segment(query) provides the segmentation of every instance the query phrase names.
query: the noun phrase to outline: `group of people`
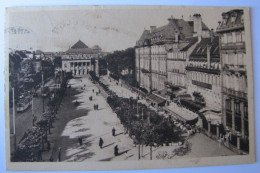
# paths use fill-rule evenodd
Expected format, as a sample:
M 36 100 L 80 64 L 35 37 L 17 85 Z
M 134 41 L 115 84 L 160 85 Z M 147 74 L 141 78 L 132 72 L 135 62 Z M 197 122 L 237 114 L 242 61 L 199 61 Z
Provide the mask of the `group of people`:
M 119 152 L 118 146 L 117 144 L 114 148 L 114 155 L 117 156 L 119 155 L 118 150 Z M 99 146 L 102 150 L 104 142 L 104 141 L 100 136 L 99 142 Z M 112 129 L 112 136 L 115 136 L 115 131 L 116 131 L 114 127 Z

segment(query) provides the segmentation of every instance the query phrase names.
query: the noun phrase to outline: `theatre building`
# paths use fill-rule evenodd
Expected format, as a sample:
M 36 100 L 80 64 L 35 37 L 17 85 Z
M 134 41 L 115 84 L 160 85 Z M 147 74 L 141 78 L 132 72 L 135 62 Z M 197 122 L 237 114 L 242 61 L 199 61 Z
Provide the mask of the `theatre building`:
M 100 47 L 96 45 L 94 47 L 90 48 L 84 43 L 80 40 L 72 46 L 69 50 L 63 53 L 62 58 L 62 70 L 66 71 L 67 72 L 72 72 L 73 77 L 74 76 L 82 76 L 86 75 L 90 72 L 94 72 L 98 77 L 99 73 L 98 61 L 103 55 L 102 51 Z
M 245 40 L 244 21 L 243 14 L 243 10 L 233 10 L 228 12 L 222 13 L 222 22 L 220 22 L 217 31 L 220 35 L 221 39 L 220 47 L 220 51 L 222 66 L 222 74 L 223 82 L 222 86 L 223 96 L 223 103 L 222 107 L 224 127 L 231 132 L 233 136 L 236 136 L 238 140 L 237 140 L 232 143 L 238 144 L 239 138 L 248 139 L 249 134 L 248 129 L 248 108 L 247 85 L 247 67 L 246 62 L 249 58 L 246 53 Z M 239 144 L 237 148 L 240 148 Z

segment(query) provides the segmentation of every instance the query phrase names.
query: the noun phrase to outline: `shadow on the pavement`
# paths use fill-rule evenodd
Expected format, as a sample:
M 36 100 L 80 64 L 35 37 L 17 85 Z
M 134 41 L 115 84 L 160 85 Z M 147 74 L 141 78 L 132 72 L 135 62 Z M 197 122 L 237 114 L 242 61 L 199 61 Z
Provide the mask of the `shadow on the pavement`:
M 126 160 L 131 157 L 135 155 L 133 154 L 128 156 L 124 159 Z
M 75 133 L 80 132 L 84 132 L 90 129 L 88 128 L 84 128 L 80 129 L 76 131 L 73 132 Z
M 118 153 L 118 156 L 123 155 L 121 154 L 127 153 L 130 149 L 126 150 L 123 151 Z
M 75 161 L 83 161 L 89 158 L 90 158 L 96 154 L 93 152 L 89 152 L 87 153 L 82 154 L 78 154 L 76 155 L 76 159 L 73 160 Z
M 115 134 L 115 136 L 120 136 L 118 135 L 124 134 L 122 131 L 121 133 Z
M 110 161 L 115 157 L 111 157 L 107 158 L 99 160 L 100 161 Z
M 116 143 L 114 142 L 109 144 L 108 144 L 102 147 L 103 148 L 105 148 L 114 144 Z
M 153 152 L 159 149 L 160 148 L 162 147 L 157 147 L 151 151 Z M 144 157 L 150 154 L 150 152 L 149 152 L 145 154 L 142 156 Z
M 95 140 L 96 139 L 111 133 L 112 132 L 107 132 L 109 133 L 105 133 L 99 136 L 94 137 L 91 139 L 85 142 L 91 142 Z
M 54 123 L 55 128 L 53 129 L 52 130 L 52 134 L 48 136 L 52 144 L 53 142 L 53 152 L 52 150 L 54 161 L 56 161 L 58 157 L 58 148 L 61 147 L 61 160 L 65 160 L 69 159 L 70 156 L 66 156 L 68 150 L 72 149 L 79 148 L 78 138 L 70 138 L 70 136 L 66 136 L 62 135 L 63 132 L 68 122 L 72 121 L 79 118 L 87 115 L 89 110 L 87 109 L 77 109 L 71 101 L 77 98 L 74 96 L 79 93 L 78 91 L 74 89 L 70 89 L 71 95 L 72 96 L 64 96 L 62 102 L 62 104 L 59 110 L 58 118 Z M 81 152 L 86 152 L 86 150 L 87 146 L 91 145 L 91 143 L 88 143 L 87 145 L 79 146 L 84 148 L 80 149 L 80 150 L 84 150 Z M 73 125 L 76 126 L 82 125 L 82 123 L 78 122 Z M 90 157 L 94 154 L 89 154 L 88 157 Z M 88 129 L 84 129 L 85 131 Z M 86 136 L 89 137 L 91 136 Z
M 106 109 L 107 108 L 99 108 L 98 111 Z

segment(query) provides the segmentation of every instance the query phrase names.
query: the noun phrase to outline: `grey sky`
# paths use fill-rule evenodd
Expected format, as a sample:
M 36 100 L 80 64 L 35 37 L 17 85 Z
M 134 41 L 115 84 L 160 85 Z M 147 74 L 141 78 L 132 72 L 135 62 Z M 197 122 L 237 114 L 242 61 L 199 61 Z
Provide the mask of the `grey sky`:
M 184 7 L 186 8 L 176 7 L 150 7 L 146 6 L 110 7 L 95 6 L 89 7 L 76 6 L 72 7 L 47 7 L 41 8 L 37 7 L 8 9 L 9 19 L 7 18 L 6 32 L 9 37 L 9 47 L 13 49 L 30 49 L 34 50 L 39 49 L 43 51 L 65 51 L 76 42 L 80 39 L 87 45 L 91 47 L 98 44 L 105 51 L 121 50 L 135 45 L 135 43 L 139 38 L 143 32 L 144 28 L 149 29 L 149 26 L 153 25 L 160 26 L 165 25 L 168 23 L 167 19 L 172 16 L 175 18 L 183 18 L 186 20 L 195 13 L 200 13 L 202 16 L 203 22 L 210 28 L 216 29 L 219 20 L 221 20 L 221 13 L 229 10 L 233 8 L 214 8 L 210 7 L 198 8 Z

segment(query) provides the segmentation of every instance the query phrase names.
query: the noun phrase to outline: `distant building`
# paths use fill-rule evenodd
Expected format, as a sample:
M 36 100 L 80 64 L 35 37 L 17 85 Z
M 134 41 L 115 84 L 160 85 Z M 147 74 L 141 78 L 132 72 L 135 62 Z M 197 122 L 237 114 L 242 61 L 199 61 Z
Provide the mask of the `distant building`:
M 232 134 L 236 135 L 242 135 L 242 138 L 248 138 L 249 133 L 248 130 L 248 106 L 247 83 L 247 70 L 246 62 L 249 58 L 246 54 L 245 38 L 244 23 L 244 19 L 243 10 L 233 10 L 228 12 L 222 13 L 222 22 L 220 22 L 217 31 L 220 35 L 221 40 L 220 47 L 220 51 L 222 66 L 222 73 L 223 83 L 222 87 L 223 95 L 223 103 L 222 107 L 224 127 L 231 130 Z
M 99 76 L 99 68 L 98 59 L 102 57 L 103 55 L 102 51 L 100 47 L 96 45 L 92 48 L 90 48 L 84 43 L 80 40 L 72 46 L 68 51 L 63 53 L 62 58 L 62 70 L 63 70 L 67 72 L 72 72 L 73 77 L 74 76 L 81 76 L 86 75 L 91 71 L 95 72 L 97 76 L 98 74 Z

